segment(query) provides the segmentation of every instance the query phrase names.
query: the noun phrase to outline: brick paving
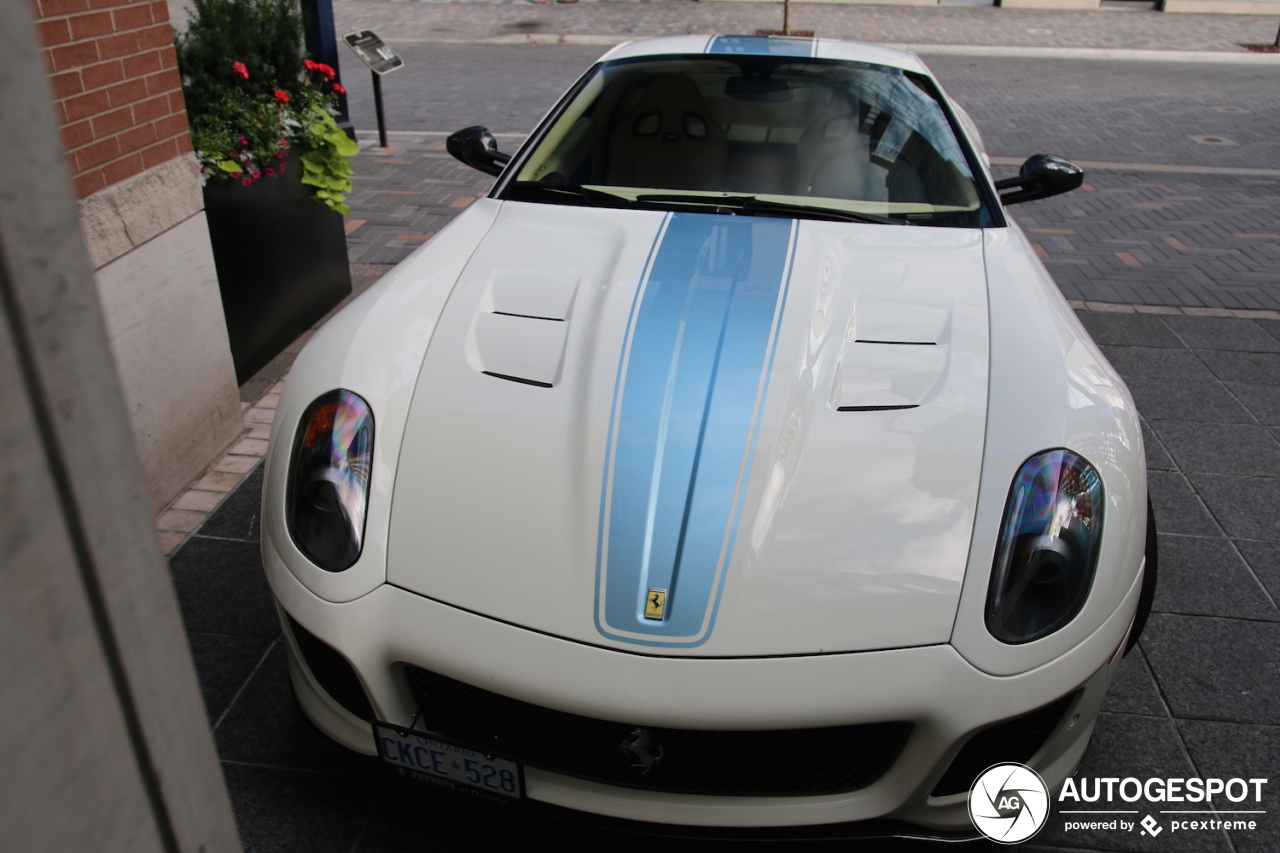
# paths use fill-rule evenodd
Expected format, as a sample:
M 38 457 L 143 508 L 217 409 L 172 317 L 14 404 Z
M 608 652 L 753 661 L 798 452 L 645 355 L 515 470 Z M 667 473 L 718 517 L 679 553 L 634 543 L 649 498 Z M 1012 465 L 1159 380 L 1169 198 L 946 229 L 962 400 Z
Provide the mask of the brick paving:
M 354 190 L 349 201 L 353 213 L 347 218 L 349 259 L 353 263 L 392 265 L 402 260 L 443 227 L 475 198 L 487 192 L 494 181 L 490 176 L 464 166 L 443 150 L 443 136 L 425 140 L 398 136 L 389 149 L 381 149 L 367 142 L 352 162 L 355 169 Z
M 1027 232 L 1063 293 L 1070 299 L 1137 304 L 1252 309 L 1280 309 L 1280 236 L 1260 233 L 1280 222 L 1279 180 L 1269 184 L 1228 176 L 1141 175 L 1098 171 L 1087 178 L 1093 191 L 1082 191 L 1014 208 L 1013 213 Z
M 972 113 L 992 154 L 1011 162 L 1043 150 L 1083 161 L 1133 162 L 1177 171 L 1126 171 L 1122 166 L 1088 170 L 1086 187 L 1070 194 L 1011 208 L 1069 300 L 1234 309 L 1280 309 L 1280 139 L 1272 116 L 1280 113 L 1280 68 L 1185 67 L 1161 63 L 1129 65 L 1087 61 L 936 57 L 930 63 L 950 93 Z M 600 51 L 591 47 L 418 46 L 417 66 L 433 69 L 434 81 L 407 76 L 387 86 L 392 114 L 401 122 L 446 129 L 484 121 L 497 129 L 528 130 L 551 101 Z M 354 164 L 356 175 L 348 237 L 352 262 L 396 264 L 444 225 L 468 200 L 486 192 L 493 179 L 459 164 L 443 150 L 443 135 L 393 134 L 393 150 L 382 151 L 366 136 Z M 513 67 L 519 69 L 535 54 L 537 75 L 532 83 L 504 89 Z M 469 74 L 461 60 L 481 54 L 483 85 L 461 85 L 455 74 Z M 369 105 L 358 80 L 351 85 L 358 126 Z M 1237 143 L 1229 146 L 1199 145 L 1189 137 L 1212 133 Z M 499 139 L 504 150 L 515 150 L 522 137 L 508 132 Z M 1213 169 L 1252 168 L 1258 175 L 1213 174 Z M 477 88 L 502 94 L 493 101 L 475 98 Z M 1015 166 L 995 166 L 999 176 L 1015 174 Z
M 1145 305 L 1280 310 L 1280 180 L 1207 175 L 1147 174 L 1101 171 L 1089 175 L 1088 189 L 1011 208 L 1065 295 L 1072 300 Z M 442 150 L 442 137 L 395 137 L 389 154 L 368 144 L 353 161 L 357 174 L 347 243 L 352 262 L 381 265 L 397 264 L 438 231 L 472 199 L 489 191 L 493 178 L 464 167 Z M 1002 167 L 999 174 L 1015 174 L 1014 168 Z M 514 140 L 504 140 L 504 147 L 514 148 Z

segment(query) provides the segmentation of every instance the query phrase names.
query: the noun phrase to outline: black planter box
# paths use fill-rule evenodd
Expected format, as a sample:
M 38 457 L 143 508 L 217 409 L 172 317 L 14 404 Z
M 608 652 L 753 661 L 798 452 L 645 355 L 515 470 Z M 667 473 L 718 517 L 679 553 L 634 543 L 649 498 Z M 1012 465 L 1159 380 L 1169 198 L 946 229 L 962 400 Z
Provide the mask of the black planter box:
M 211 183 L 203 189 L 206 213 L 231 348 L 238 384 L 246 381 L 352 291 L 342 215 L 309 198 L 301 181 L 303 169 L 295 152 L 283 177 L 263 178 L 246 187 L 236 180 Z

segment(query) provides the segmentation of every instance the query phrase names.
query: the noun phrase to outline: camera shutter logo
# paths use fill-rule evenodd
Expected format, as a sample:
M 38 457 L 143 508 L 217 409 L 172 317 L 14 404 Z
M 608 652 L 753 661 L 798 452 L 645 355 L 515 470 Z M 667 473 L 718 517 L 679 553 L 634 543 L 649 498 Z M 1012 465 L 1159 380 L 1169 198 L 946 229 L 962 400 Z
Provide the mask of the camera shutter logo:
M 1035 835 L 1044 825 L 1048 817 L 1050 805 L 1049 793 L 1043 780 L 1036 772 L 1020 763 L 997 764 L 983 772 L 976 780 L 969 794 L 968 805 L 970 816 L 976 828 L 986 837 L 999 843 L 1012 844 L 1023 842 Z

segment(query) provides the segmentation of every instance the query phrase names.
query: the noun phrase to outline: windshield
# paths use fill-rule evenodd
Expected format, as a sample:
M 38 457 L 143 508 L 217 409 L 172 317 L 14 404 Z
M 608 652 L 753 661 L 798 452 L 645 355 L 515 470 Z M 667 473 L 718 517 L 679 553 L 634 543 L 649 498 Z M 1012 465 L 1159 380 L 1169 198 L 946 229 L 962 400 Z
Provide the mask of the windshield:
M 519 165 L 500 197 L 519 200 L 598 206 L 641 206 L 668 209 L 723 209 L 727 212 L 973 227 L 984 224 L 982 195 L 946 114 L 924 78 L 893 68 L 851 62 L 780 56 L 697 56 L 647 57 L 603 63 L 584 82 Z

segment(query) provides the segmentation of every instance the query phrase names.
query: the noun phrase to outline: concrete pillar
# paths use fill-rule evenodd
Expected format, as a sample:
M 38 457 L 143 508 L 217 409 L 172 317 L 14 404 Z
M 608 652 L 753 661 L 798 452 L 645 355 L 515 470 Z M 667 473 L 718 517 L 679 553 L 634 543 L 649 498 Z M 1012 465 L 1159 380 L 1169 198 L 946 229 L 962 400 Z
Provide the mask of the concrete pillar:
M 153 515 L 80 228 L 28 3 L 0 3 L 0 27 L 7 45 L 0 55 L 0 161 L 5 167 L 0 189 L 0 509 L 0 784 L 0 846 L 17 851 L 142 851 L 235 853 L 240 847 L 169 577 L 156 542 Z

